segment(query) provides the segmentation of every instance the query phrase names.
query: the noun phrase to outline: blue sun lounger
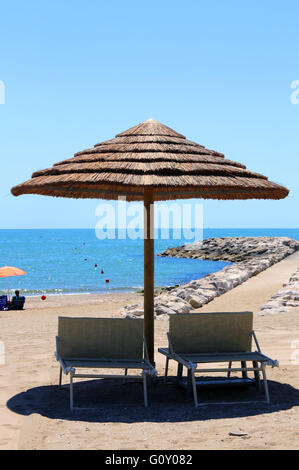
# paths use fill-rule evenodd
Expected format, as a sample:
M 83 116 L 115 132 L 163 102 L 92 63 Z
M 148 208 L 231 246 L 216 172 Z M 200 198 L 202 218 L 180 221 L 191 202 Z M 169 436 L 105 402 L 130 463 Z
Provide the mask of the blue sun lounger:
M 8 307 L 8 299 L 6 295 L 2 295 L 1 297 L 0 295 L 0 311 L 6 310 Z

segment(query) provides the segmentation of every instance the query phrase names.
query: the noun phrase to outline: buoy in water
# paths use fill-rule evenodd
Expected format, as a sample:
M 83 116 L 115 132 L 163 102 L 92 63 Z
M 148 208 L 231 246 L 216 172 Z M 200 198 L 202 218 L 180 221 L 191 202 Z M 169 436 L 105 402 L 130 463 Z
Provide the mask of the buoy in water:
M 101 271 L 101 274 L 104 274 L 103 268 Z
M 106 279 L 105 282 L 108 283 L 111 281 L 108 279 Z

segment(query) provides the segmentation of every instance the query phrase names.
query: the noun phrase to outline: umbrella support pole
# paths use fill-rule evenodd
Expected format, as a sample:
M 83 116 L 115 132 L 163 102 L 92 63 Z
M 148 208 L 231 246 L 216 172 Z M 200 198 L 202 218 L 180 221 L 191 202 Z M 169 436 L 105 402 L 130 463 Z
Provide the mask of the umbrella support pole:
M 154 366 L 154 205 L 153 192 L 152 188 L 145 188 L 144 191 L 144 333 L 148 348 L 149 360 Z
M 7 282 L 7 286 L 8 296 L 8 301 L 10 301 L 10 292 L 8 278 L 6 278 Z

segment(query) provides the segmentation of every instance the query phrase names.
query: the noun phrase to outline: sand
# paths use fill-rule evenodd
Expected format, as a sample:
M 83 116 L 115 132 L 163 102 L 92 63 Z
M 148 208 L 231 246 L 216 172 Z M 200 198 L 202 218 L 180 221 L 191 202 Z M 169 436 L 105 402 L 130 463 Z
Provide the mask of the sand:
M 68 389 L 58 390 L 57 385 L 59 368 L 54 356 L 58 315 L 89 316 L 115 316 L 121 307 L 127 304 L 140 302 L 140 294 L 129 293 L 101 295 L 49 296 L 44 303 L 38 298 L 27 299 L 25 311 L 0 312 L 0 339 L 5 345 L 5 361 L 0 366 L 0 449 L 138 449 L 152 450 L 227 449 L 299 449 L 299 312 L 297 308 L 285 314 L 258 316 L 259 308 L 286 282 L 299 265 L 299 253 L 296 253 L 208 304 L 200 311 L 225 311 L 252 310 L 254 314 L 254 326 L 263 352 L 281 363 L 279 368 L 267 368 L 271 400 L 270 406 L 260 403 L 233 405 L 210 405 L 194 409 L 192 400 L 171 381 L 165 385 L 161 379 L 149 387 L 149 409 L 143 407 L 142 386 L 138 383 L 116 383 L 110 380 L 92 381 L 81 380 L 75 388 L 75 402 L 84 408 L 71 414 L 68 407 Z M 255 390 L 217 390 L 199 392 L 199 398 L 219 401 L 223 399 L 237 399 L 255 396 Z M 168 321 L 156 320 L 156 348 L 167 345 L 166 336 Z M 156 353 L 156 368 L 161 376 L 164 371 L 164 357 Z M 170 363 L 170 375 L 175 375 L 175 363 Z M 245 436 L 231 436 L 229 432 L 242 432 Z M 298 355 L 295 348 L 297 340 Z

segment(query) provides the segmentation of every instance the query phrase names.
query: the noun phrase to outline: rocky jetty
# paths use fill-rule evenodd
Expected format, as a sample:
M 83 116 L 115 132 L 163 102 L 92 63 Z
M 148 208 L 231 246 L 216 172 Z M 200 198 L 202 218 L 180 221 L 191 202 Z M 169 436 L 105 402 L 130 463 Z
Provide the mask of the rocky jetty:
M 299 308 L 299 268 L 297 268 L 297 271 L 292 275 L 287 283 L 273 295 L 265 305 L 261 306 L 259 314 L 264 315 L 269 313 L 272 314 L 283 313 L 289 311 L 295 307 Z
M 202 241 L 196 242 L 173 248 L 170 248 L 161 253 L 160 256 L 167 256 L 219 261 L 238 262 L 247 261 L 254 258 L 266 258 L 271 257 L 275 263 L 299 249 L 299 242 L 287 237 L 225 237 L 223 238 L 209 238 Z
M 235 264 L 227 266 L 220 271 L 206 276 L 198 280 L 194 280 L 184 285 L 172 288 L 163 289 L 155 298 L 155 318 L 167 318 L 168 315 L 180 313 L 188 313 L 195 309 L 199 308 L 212 300 L 244 282 L 251 277 L 258 274 L 293 253 L 299 249 L 299 242 L 286 237 L 226 237 L 224 238 L 212 238 L 164 251 L 160 256 L 170 256 L 220 261 L 228 261 Z M 125 306 L 120 312 L 124 317 L 137 317 L 143 315 L 143 303 Z

